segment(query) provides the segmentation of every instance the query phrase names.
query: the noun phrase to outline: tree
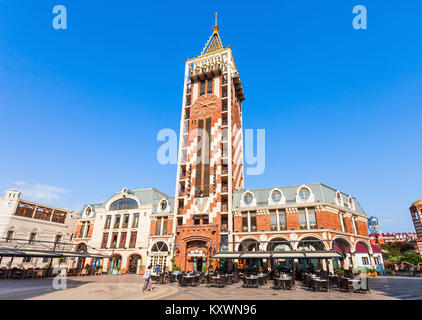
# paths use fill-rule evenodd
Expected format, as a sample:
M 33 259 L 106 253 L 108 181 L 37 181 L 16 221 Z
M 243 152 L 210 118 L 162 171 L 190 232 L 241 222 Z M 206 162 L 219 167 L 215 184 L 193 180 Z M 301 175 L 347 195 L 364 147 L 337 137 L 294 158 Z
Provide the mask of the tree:
M 416 265 L 422 262 L 422 258 L 419 254 L 411 252 L 407 252 L 407 253 L 400 257 L 400 262 L 406 262 L 411 264 L 415 266 Z

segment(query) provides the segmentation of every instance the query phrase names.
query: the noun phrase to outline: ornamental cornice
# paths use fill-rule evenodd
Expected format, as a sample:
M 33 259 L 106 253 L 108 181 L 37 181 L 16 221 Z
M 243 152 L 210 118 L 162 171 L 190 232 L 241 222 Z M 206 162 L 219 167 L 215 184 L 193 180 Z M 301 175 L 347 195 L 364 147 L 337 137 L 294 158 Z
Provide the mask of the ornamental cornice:
M 286 209 L 286 213 L 297 213 L 299 212 L 297 207 L 287 207 Z
M 267 209 L 258 209 L 257 211 L 257 215 L 269 215 L 269 210 Z
M 241 216 L 241 211 L 239 210 L 234 210 L 233 212 L 233 216 Z
M 326 209 L 325 206 L 319 205 L 318 205 L 315 207 L 315 211 L 318 212 L 326 211 L 324 210 Z

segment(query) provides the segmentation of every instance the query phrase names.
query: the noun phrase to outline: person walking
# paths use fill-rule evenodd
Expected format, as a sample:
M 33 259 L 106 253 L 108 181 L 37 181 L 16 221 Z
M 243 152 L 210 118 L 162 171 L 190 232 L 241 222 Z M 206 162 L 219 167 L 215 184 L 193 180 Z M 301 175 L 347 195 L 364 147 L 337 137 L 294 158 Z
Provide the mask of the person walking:
M 144 282 L 143 292 L 145 292 L 145 290 L 151 291 L 152 289 L 152 267 L 153 266 L 149 265 L 143 277 L 145 281 Z

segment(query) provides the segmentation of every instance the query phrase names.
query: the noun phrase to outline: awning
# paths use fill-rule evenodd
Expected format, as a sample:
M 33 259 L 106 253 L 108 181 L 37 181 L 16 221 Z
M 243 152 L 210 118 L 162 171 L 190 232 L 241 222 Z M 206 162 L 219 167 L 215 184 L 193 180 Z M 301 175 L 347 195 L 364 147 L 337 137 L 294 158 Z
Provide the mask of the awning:
M 283 251 L 285 252 L 275 252 L 273 253 L 272 258 L 277 259 L 297 259 L 304 258 L 304 254 L 301 252 L 287 251 Z
M 304 252 L 305 258 L 314 258 L 314 259 L 318 258 L 322 259 L 333 258 L 342 258 L 342 255 L 337 252 L 333 251 L 316 251 L 312 252 Z
M 238 259 L 240 257 L 240 253 L 238 252 L 220 252 L 218 253 L 213 255 L 212 258 L 227 259 Z
M 73 257 L 78 257 L 101 258 L 110 258 L 110 256 L 105 255 L 82 252 L 60 251 L 49 250 L 22 248 L 18 248 L 0 247 L 0 256 L 7 257 L 37 257 L 50 258 Z
M 240 257 L 241 259 L 250 258 L 255 258 L 260 259 L 258 258 L 266 259 L 271 258 L 271 256 L 272 252 L 243 252 Z
M 256 252 L 219 252 L 213 255 L 212 258 L 225 259 L 250 259 L 248 258 L 257 259 L 319 259 L 342 258 L 342 255 L 337 252 L 333 251 L 276 251 L 260 251 Z

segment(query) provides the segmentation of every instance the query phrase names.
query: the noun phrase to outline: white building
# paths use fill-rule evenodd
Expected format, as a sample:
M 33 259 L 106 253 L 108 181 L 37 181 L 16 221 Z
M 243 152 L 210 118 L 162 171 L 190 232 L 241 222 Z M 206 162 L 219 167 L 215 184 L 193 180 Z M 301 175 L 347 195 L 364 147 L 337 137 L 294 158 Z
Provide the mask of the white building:
M 42 267 L 51 262 L 53 266 L 58 264 L 57 258 L 49 258 L 45 252 L 53 249 L 60 250 L 73 251 L 73 246 L 71 244 L 73 240 L 75 227 L 75 216 L 77 212 L 54 207 L 26 200 L 20 198 L 21 193 L 14 189 L 6 191 L 5 197 L 0 197 L 0 267 L 19 267 L 23 268 Z M 15 252 L 17 246 L 19 249 L 19 255 Z M 6 250 L 10 247 L 10 251 Z
M 101 264 L 104 272 L 115 273 L 141 273 L 144 268 L 155 261 L 153 257 L 155 252 L 160 257 L 160 264 L 170 264 L 168 252 L 156 252 L 158 247 L 163 249 L 163 245 L 158 246 L 154 241 L 149 241 L 150 233 L 154 234 L 156 230 L 150 232 L 151 220 L 156 220 L 156 215 L 160 216 L 165 212 L 169 211 L 173 206 L 173 199 L 153 188 L 130 190 L 124 187 L 122 191 L 117 192 L 104 203 L 86 205 L 83 209 L 77 222 L 75 240 L 78 244 L 77 250 L 100 253 L 112 257 L 104 259 L 95 259 L 75 258 L 73 267 L 82 267 L 88 263 L 91 267 Z M 165 243 L 168 251 L 169 243 Z

